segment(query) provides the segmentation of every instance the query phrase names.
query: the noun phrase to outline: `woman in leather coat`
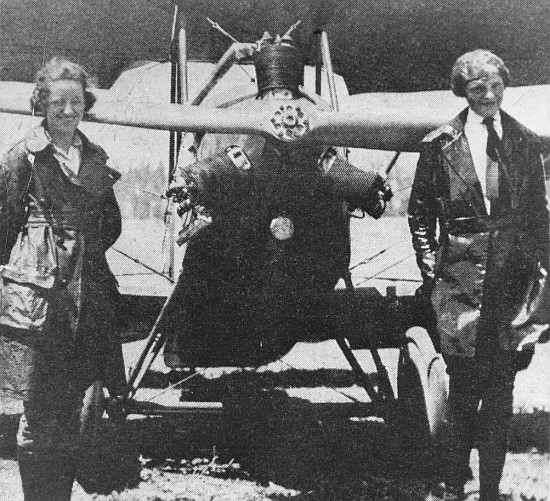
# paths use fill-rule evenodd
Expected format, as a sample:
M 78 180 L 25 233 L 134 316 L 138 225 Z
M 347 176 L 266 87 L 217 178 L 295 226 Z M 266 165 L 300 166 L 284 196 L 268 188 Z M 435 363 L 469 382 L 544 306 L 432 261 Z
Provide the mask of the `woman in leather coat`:
M 529 365 L 534 345 L 548 327 L 549 304 L 546 286 L 549 252 L 549 220 L 541 142 L 538 137 L 500 109 L 504 91 L 509 79 L 508 71 L 501 59 L 488 51 L 478 50 L 463 55 L 456 62 L 452 72 L 452 87 L 455 95 L 466 98 L 469 106 L 447 124 L 429 134 L 423 141 L 409 205 L 409 222 L 423 283 L 420 292 L 430 298 L 437 318 L 437 328 L 450 379 L 449 401 L 451 424 L 445 499 L 462 499 L 475 429 L 479 435 L 481 501 L 496 501 L 506 452 L 507 436 L 513 406 L 513 385 L 516 371 Z
M 61 501 L 70 499 L 78 450 L 79 415 L 85 390 L 95 379 L 125 381 L 120 342 L 113 335 L 114 310 L 118 292 L 115 278 L 108 266 L 105 253 L 121 232 L 121 215 L 112 187 L 120 175 L 106 165 L 107 155 L 100 147 L 90 142 L 77 128 L 84 114 L 93 104 L 93 96 L 87 89 L 86 74 L 79 65 L 55 57 L 37 74 L 36 87 L 30 103 L 36 112 L 44 112 L 45 118 L 41 125 L 31 130 L 5 154 L 0 165 L 0 230 L 2 291 L 0 305 L 0 391 L 3 398 L 23 399 L 24 409 L 18 433 L 18 459 L 25 501 Z

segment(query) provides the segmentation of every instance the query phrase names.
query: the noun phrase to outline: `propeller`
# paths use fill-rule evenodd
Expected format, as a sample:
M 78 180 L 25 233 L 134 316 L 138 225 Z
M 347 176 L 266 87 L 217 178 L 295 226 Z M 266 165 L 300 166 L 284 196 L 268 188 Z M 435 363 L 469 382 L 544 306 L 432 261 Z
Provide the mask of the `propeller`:
M 419 142 L 424 135 L 442 123 L 441 119 L 432 115 L 416 116 L 404 112 L 382 109 L 370 111 L 363 111 L 359 114 L 318 110 L 308 99 L 270 101 L 260 106 L 239 110 L 143 101 L 138 103 L 108 100 L 108 91 L 94 91 L 98 98 L 96 103 L 83 119 L 94 122 L 152 129 L 223 133 L 254 134 L 288 143 L 300 142 L 396 151 L 417 151 Z M 0 112 L 30 115 L 29 100 L 22 95 L 31 96 L 32 85 L 13 82 L 0 82 Z

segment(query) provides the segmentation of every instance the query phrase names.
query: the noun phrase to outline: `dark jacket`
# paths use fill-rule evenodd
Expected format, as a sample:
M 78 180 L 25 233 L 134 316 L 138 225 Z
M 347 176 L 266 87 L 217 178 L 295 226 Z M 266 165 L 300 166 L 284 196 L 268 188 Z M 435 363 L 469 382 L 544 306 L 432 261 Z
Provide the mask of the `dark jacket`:
M 54 150 L 42 126 L 31 130 L 5 154 L 0 166 L 0 254 L 3 285 L 0 317 L 3 334 L 32 340 L 31 344 L 44 343 L 63 332 L 68 342 L 87 347 L 81 361 L 92 369 L 114 346 L 108 338 L 115 316 L 115 305 L 118 295 L 116 280 L 107 263 L 105 252 L 116 241 L 121 231 L 121 216 L 112 186 L 121 175 L 106 165 L 107 154 L 78 131 L 82 144 L 81 162 L 78 176 L 69 176 L 63 171 L 54 155 Z M 24 376 L 21 380 L 23 387 L 26 383 Z M 19 371 L 25 372 L 25 368 L 17 367 Z
M 499 197 L 492 202 L 491 215 L 487 213 L 480 184 L 475 171 L 464 129 L 468 110 L 464 110 L 449 123 L 432 132 L 424 139 L 409 203 L 409 223 L 413 238 L 413 244 L 424 283 L 424 289 L 430 291 L 436 315 L 443 354 L 472 357 L 481 345 L 496 345 L 505 350 L 515 350 L 526 337 L 536 335 L 548 321 L 549 304 L 545 278 L 548 269 L 549 249 L 549 214 L 545 189 L 544 166 L 538 137 L 501 110 L 503 133 L 499 174 Z

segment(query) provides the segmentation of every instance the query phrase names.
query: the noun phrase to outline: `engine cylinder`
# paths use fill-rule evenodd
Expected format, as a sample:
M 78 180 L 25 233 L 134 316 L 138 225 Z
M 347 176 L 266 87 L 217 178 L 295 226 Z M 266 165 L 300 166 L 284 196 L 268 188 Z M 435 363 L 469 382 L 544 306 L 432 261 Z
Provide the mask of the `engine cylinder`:
M 382 214 L 384 210 L 385 204 L 381 204 L 381 199 L 379 193 L 385 192 L 385 185 L 384 180 L 380 174 L 374 171 L 363 171 L 339 156 L 335 156 L 330 168 L 325 173 L 326 178 L 329 179 L 335 192 L 341 196 L 349 203 L 352 208 L 357 208 L 363 210 L 375 218 L 379 218 Z
M 296 93 L 298 92 L 299 86 L 303 84 L 304 76 L 304 66 L 297 49 L 292 45 L 285 43 L 275 43 L 264 45 L 255 58 L 255 64 L 258 87 L 258 92 L 261 95 L 267 91 L 275 89 L 288 89 Z

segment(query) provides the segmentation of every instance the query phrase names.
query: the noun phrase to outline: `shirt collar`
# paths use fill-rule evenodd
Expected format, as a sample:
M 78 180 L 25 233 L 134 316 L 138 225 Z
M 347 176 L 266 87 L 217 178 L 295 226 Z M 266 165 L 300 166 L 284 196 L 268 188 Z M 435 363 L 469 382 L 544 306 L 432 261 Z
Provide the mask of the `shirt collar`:
M 485 127 L 485 124 L 483 124 L 484 117 L 481 116 L 476 113 L 470 108 L 468 108 L 468 113 L 466 118 L 466 122 L 465 126 L 469 128 L 473 126 L 476 127 Z M 501 120 L 501 115 L 500 111 L 493 116 L 494 120 L 493 125 L 495 130 L 500 138 L 502 139 L 503 132 Z
M 30 130 L 26 137 L 26 145 L 31 153 L 36 153 L 43 150 L 50 145 L 59 153 L 66 155 L 61 149 L 57 148 L 53 145 L 52 140 L 50 135 L 42 123 L 41 125 Z M 82 139 L 78 131 L 74 134 L 72 146 L 82 151 L 83 145 Z
M 67 158 L 68 154 L 68 153 L 63 150 L 64 149 L 59 148 L 54 144 L 53 143 L 52 139 L 49 133 L 46 129 L 43 129 L 46 137 L 56 151 L 58 153 Z M 83 149 L 82 148 L 82 140 L 79 135 L 78 133 L 74 133 L 73 140 L 71 145 L 70 148 L 75 148 L 79 150 Z

